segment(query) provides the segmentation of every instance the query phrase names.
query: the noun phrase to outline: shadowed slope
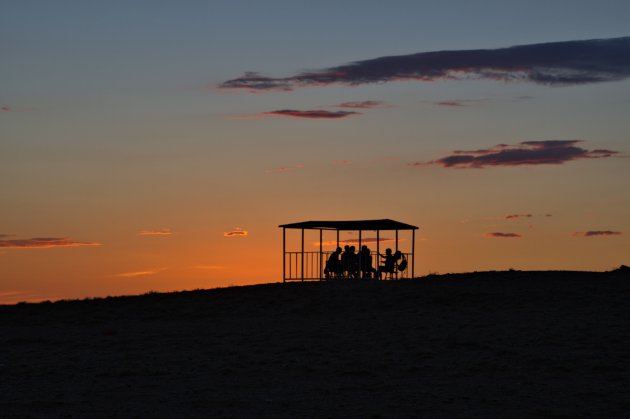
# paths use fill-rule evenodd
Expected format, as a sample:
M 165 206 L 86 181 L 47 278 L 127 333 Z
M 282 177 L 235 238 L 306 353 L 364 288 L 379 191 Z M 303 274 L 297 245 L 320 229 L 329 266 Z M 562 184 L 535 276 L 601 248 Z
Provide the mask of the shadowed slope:
M 0 374 L 0 406 L 6 417 L 64 417 L 68 415 L 98 417 L 312 417 L 505 416 L 623 417 L 630 409 L 626 391 L 630 382 L 630 317 L 627 312 L 630 282 L 626 271 L 611 273 L 554 272 L 496 272 L 438 276 L 412 281 L 369 283 L 346 281 L 329 283 L 277 284 L 166 294 L 0 307 Z

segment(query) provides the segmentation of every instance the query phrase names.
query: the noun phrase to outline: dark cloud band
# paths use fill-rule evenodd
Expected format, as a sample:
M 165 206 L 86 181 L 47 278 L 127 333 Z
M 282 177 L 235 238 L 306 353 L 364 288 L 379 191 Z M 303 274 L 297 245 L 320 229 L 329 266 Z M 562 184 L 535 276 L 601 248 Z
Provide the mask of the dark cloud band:
M 503 232 L 493 232 L 489 233 L 486 233 L 484 236 L 488 238 L 519 238 L 523 237 L 520 234 L 508 232 L 509 233 Z
M 316 110 L 294 110 L 286 109 L 284 110 L 280 110 L 265 112 L 261 115 L 272 116 L 283 116 L 296 118 L 313 119 L 340 119 L 356 115 L 360 115 L 362 113 L 351 111 L 338 111 Z
M 604 230 L 589 230 L 591 231 L 579 232 L 574 233 L 574 236 L 588 237 L 609 236 L 621 235 L 622 233 L 618 231 Z
M 555 164 L 560 164 L 579 159 L 609 158 L 620 153 L 616 151 L 603 149 L 587 150 L 576 145 L 582 140 L 547 140 L 545 141 L 531 141 L 521 142 L 515 145 L 502 144 L 486 149 L 467 151 L 455 150 L 451 155 L 433 161 L 412 163 L 411 166 L 419 166 L 435 164 L 448 168 L 482 168 L 492 166 L 509 166 Z
M 506 48 L 425 52 L 407 55 L 379 57 L 317 71 L 299 73 L 293 76 L 281 78 L 267 77 L 254 72 L 249 72 L 240 77 L 220 83 L 219 88 L 237 88 L 255 91 L 274 90 L 291 90 L 298 87 L 338 84 L 355 85 L 403 80 L 433 81 L 443 79 L 486 79 L 506 81 L 524 81 L 548 85 L 569 85 L 620 80 L 630 77 L 630 37 L 571 41 L 514 46 Z

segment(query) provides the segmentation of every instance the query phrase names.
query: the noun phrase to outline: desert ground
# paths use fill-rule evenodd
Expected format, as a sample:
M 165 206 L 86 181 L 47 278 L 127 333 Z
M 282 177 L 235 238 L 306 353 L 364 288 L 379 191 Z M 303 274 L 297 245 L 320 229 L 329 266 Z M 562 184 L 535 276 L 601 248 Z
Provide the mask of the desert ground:
M 344 281 L 261 285 L 163 294 L 0 306 L 0 418 L 121 418 L 260 417 L 283 418 L 318 417 L 398 418 L 413 417 L 446 418 L 493 417 L 630 418 L 630 275 L 626 268 L 610 272 L 491 272 L 432 276 L 411 280 L 379 282 Z

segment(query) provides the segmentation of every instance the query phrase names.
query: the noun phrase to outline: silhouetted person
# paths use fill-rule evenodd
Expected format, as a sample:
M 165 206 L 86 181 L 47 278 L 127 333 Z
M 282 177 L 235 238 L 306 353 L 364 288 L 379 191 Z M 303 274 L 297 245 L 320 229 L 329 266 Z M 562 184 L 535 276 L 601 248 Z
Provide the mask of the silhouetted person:
M 372 273 L 376 271 L 372 266 L 372 258 L 370 250 L 366 245 L 363 245 L 361 249 L 360 256 L 360 268 L 364 278 L 368 279 L 372 277 Z
M 351 256 L 350 255 L 350 248 L 349 244 L 344 246 L 344 251 L 341 256 L 341 265 L 342 273 L 344 277 L 347 277 L 349 272 L 351 263 L 350 260 Z
M 383 260 L 384 264 L 379 267 L 377 275 L 380 280 L 383 272 L 393 274 L 395 270 L 396 261 L 396 257 L 399 252 L 396 253 L 396 256 L 392 254 L 392 249 L 387 247 L 385 256 L 379 255 Z
M 358 277 L 359 267 L 359 256 L 356 252 L 356 247 L 354 246 L 350 246 L 348 259 L 349 261 L 349 277 L 356 278 Z
M 327 279 L 331 278 L 331 277 L 335 278 L 339 276 L 341 272 L 341 268 L 340 263 L 339 256 L 343 250 L 338 246 L 335 251 L 328 258 L 324 272 Z

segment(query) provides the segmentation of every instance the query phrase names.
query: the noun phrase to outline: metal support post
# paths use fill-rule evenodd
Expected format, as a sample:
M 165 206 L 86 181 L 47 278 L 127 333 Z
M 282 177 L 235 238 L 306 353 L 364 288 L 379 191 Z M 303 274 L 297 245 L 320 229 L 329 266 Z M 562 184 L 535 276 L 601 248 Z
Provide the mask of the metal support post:
M 319 276 L 320 282 L 323 278 L 323 231 L 324 230 L 320 229 L 319 251 L 320 255 L 319 268 Z
M 415 276 L 415 229 L 412 229 L 412 276 L 411 274 L 412 280 Z
M 397 253 L 399 249 L 398 245 L 399 237 L 399 232 L 396 228 L 395 233 L 395 252 Z M 395 259 L 395 263 L 396 267 L 395 272 L 395 278 L 398 279 L 398 261 L 399 260 Z
M 304 229 L 302 229 L 302 253 L 300 267 L 302 272 L 301 276 L 302 280 L 303 283 L 304 281 Z

